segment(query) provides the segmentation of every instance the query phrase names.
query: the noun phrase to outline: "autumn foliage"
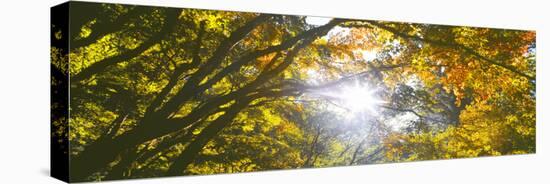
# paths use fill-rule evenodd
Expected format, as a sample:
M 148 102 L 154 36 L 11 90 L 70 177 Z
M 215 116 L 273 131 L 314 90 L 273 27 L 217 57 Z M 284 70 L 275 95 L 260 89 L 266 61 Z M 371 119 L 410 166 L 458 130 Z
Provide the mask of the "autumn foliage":
M 70 97 L 68 124 L 63 118 L 54 120 L 54 136 L 62 141 L 65 136 L 70 143 L 69 151 L 72 181 L 81 181 L 242 172 L 281 169 L 319 167 L 535 153 L 536 116 L 535 33 L 531 31 L 342 19 L 204 10 L 87 3 L 78 2 L 73 5 L 70 34 L 60 29 L 51 32 L 58 39 L 69 38 L 68 54 L 63 54 L 63 48 L 51 47 L 52 70 L 70 78 L 70 84 L 62 84 L 57 77 L 52 77 L 52 86 L 69 85 Z M 52 109 L 64 107 L 52 102 Z

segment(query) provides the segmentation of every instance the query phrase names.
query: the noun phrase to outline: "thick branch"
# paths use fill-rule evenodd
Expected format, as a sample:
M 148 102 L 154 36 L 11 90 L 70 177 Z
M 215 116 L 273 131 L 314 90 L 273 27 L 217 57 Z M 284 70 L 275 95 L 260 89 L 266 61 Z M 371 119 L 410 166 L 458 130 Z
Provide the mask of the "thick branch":
M 95 23 L 92 27 L 92 32 L 86 38 L 76 39 L 71 42 L 71 49 L 75 49 L 81 47 L 86 46 L 95 42 L 106 35 L 111 33 L 116 32 L 123 28 L 127 22 L 136 17 L 145 11 L 149 7 L 141 6 L 136 6 L 124 14 L 119 16 L 116 20 L 112 22 L 105 20 Z M 80 30 L 72 30 L 71 31 L 77 32 Z
M 74 83 L 79 82 L 88 78 L 98 73 L 102 72 L 109 67 L 121 62 L 129 60 L 142 54 L 146 50 L 152 46 L 158 43 L 167 36 L 172 29 L 176 24 L 177 17 L 180 11 L 173 9 L 167 9 L 165 19 L 163 26 L 160 31 L 154 34 L 153 36 L 136 48 L 120 54 L 102 60 L 94 63 L 80 72 L 75 75 L 71 78 L 71 82 Z
M 329 24 L 319 27 L 303 32 L 296 36 L 286 40 L 282 43 L 278 45 L 269 47 L 265 49 L 255 51 L 244 56 L 235 62 L 232 63 L 214 76 L 214 77 L 200 87 L 202 89 L 206 89 L 210 87 L 214 84 L 218 82 L 228 74 L 239 70 L 243 66 L 252 60 L 257 58 L 268 54 L 285 50 L 292 47 L 297 43 L 302 40 L 314 38 L 324 31 L 329 30 L 339 22 L 334 22 Z
M 178 93 L 171 99 L 157 112 L 156 116 L 166 118 L 170 114 L 178 110 L 182 103 L 189 99 L 197 93 L 197 87 L 200 82 L 217 67 L 221 64 L 229 52 L 231 48 L 248 35 L 255 27 L 271 17 L 270 15 L 260 15 L 248 22 L 243 26 L 232 32 L 232 34 L 220 44 L 216 50 L 210 58 L 195 74 L 191 76 Z
M 206 144 L 210 140 L 215 136 L 226 126 L 231 123 L 238 113 L 250 103 L 252 99 L 248 98 L 236 103 L 221 116 L 204 128 L 201 132 L 185 149 L 176 159 L 172 164 L 167 172 L 167 176 L 175 176 L 179 175 L 186 169 L 188 165 L 192 163 L 194 159 Z
M 209 124 L 206 128 L 202 130 L 195 140 L 188 145 L 181 155 L 177 157 L 166 175 L 172 176 L 181 174 L 194 159 L 206 144 L 209 141 L 225 127 L 230 124 L 235 116 L 245 107 L 248 106 L 251 101 L 258 98 L 269 95 L 269 93 L 275 93 L 271 95 L 286 95 L 279 91 L 268 91 L 255 93 L 244 97 L 238 94 L 245 94 L 254 90 L 254 89 L 281 72 L 290 65 L 296 55 L 302 48 L 311 43 L 312 39 L 303 42 L 291 50 L 287 55 L 283 63 L 278 66 L 274 69 L 260 75 L 255 81 L 236 91 L 224 96 L 233 96 L 238 97 L 235 104 L 230 107 L 224 114 L 214 121 Z
M 201 22 L 200 25 L 196 40 L 194 42 L 195 46 L 192 50 L 193 54 L 191 62 L 177 66 L 169 80 L 169 82 L 161 91 L 155 98 L 152 103 L 148 107 L 144 116 L 148 116 L 156 110 L 160 106 L 162 102 L 177 83 L 183 73 L 199 65 L 200 63 L 200 58 L 199 54 L 201 47 L 204 34 L 205 30 L 204 31 L 205 22 Z

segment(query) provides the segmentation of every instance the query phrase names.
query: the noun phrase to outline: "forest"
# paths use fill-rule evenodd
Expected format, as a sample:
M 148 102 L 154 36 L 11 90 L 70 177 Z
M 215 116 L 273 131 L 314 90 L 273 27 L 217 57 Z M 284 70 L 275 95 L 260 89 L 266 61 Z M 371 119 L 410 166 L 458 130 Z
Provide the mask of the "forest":
M 90 3 L 72 3 L 69 31 L 53 26 L 52 36 L 54 40 L 69 39 L 68 48 L 51 47 L 52 86 L 67 84 L 69 105 L 65 107 L 60 103 L 52 102 L 52 109 L 68 107 L 68 119 L 54 117 L 52 139 L 69 142 L 70 176 L 73 181 L 97 181 L 153 177 L 248 172 L 285 169 L 326 167 L 535 153 L 536 121 L 536 35 L 534 31 L 365 20 L 224 11 Z M 59 82 L 60 77 L 69 77 L 69 84 Z

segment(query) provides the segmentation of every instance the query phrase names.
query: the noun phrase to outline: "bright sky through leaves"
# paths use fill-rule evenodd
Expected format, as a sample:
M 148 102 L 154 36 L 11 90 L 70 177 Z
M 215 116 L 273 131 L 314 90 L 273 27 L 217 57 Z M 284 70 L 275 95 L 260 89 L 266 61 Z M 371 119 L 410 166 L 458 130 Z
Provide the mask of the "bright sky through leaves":
M 321 26 L 326 24 L 332 20 L 332 18 L 321 17 L 309 16 L 305 18 L 305 20 L 307 24 L 313 25 L 316 26 Z
M 363 59 L 366 61 L 371 61 L 375 59 L 376 59 L 377 55 L 378 54 L 376 50 L 361 50 L 361 54 Z

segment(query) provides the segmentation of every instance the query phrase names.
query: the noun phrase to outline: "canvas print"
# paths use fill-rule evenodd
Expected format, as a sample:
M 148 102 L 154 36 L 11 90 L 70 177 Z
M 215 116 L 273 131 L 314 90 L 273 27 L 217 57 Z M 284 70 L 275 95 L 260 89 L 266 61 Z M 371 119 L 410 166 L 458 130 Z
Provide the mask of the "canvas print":
M 245 172 L 358 165 L 535 153 L 536 52 L 535 31 L 383 21 L 212 10 L 79 2 L 69 2 L 52 8 L 51 46 L 52 176 L 70 182 L 94 181 Z

